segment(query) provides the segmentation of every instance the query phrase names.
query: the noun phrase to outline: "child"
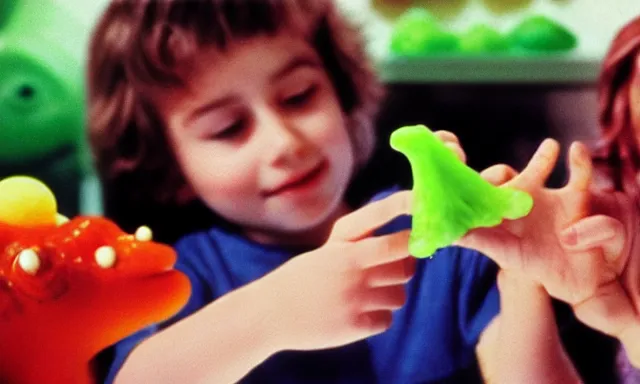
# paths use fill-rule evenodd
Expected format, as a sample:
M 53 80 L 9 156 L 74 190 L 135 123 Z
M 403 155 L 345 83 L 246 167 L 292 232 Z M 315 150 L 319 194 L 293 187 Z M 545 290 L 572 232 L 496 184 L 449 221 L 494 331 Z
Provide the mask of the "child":
M 199 199 L 218 215 L 217 226 L 187 235 L 175 244 L 179 257 L 177 268 L 189 275 L 193 288 L 192 299 L 177 317 L 115 344 L 108 383 L 118 375 L 118 382 L 270 382 L 397 383 L 443 381 L 472 383 L 481 381 L 476 353 L 490 372 L 492 321 L 499 309 L 495 264 L 477 252 L 454 247 L 442 249 L 432 260 L 416 262 L 407 256 L 408 217 L 390 220 L 409 213 L 409 194 L 384 191 L 370 204 L 357 210 L 345 203 L 345 194 L 356 171 L 369 159 L 374 143 L 371 122 L 379 97 L 379 85 L 368 65 L 358 33 L 340 17 L 330 0 L 236 1 L 115 1 L 110 5 L 95 31 L 89 62 L 90 121 L 91 139 L 108 198 L 131 208 L 148 200 L 180 204 Z M 442 138 L 456 148 L 455 138 L 443 133 Z
M 624 356 L 624 349 L 620 355 L 621 373 L 626 382 L 640 382 L 640 373 L 629 366 L 629 359 L 636 368 L 640 368 L 640 288 L 637 283 L 640 273 L 640 258 L 636 257 L 638 242 L 633 240 L 638 232 L 637 220 L 639 191 L 638 187 L 640 162 L 640 17 L 636 17 L 625 25 L 617 34 L 604 60 L 599 82 L 599 92 L 600 106 L 599 111 L 602 139 L 594 153 L 595 177 L 594 189 L 600 201 L 597 213 L 607 213 L 621 220 L 630 243 L 617 255 L 624 291 L 609 297 L 600 307 L 608 310 L 586 314 L 585 320 L 604 332 L 618 337 L 629 356 Z M 592 233 L 616 230 L 616 223 L 593 220 L 578 223 L 572 230 L 575 243 L 591 242 Z M 612 332 L 616 329 L 624 329 L 624 332 Z

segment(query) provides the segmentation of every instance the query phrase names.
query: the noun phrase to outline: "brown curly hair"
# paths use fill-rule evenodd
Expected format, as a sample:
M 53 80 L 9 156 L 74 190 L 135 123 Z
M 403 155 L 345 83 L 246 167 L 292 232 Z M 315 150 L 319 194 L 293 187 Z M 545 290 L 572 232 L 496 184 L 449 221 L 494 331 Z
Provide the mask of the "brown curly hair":
M 304 35 L 317 51 L 335 88 L 342 108 L 349 121 L 348 129 L 359 165 L 365 164 L 372 154 L 375 144 L 372 122 L 383 91 L 368 60 L 359 31 L 342 17 L 331 0 L 113 0 L 96 26 L 90 45 L 88 72 L 89 136 L 96 167 L 105 188 L 106 199 L 116 193 L 126 206 L 133 206 L 138 202 L 177 203 L 186 184 L 166 137 L 164 127 L 147 95 L 162 87 L 180 87 L 188 70 L 189 59 L 203 47 L 225 50 L 230 41 L 277 33 L 284 28 Z
M 640 149 L 632 126 L 629 95 L 630 88 L 634 77 L 640 76 L 635 64 L 640 54 L 640 17 L 636 17 L 624 26 L 615 37 L 604 60 L 598 84 L 599 108 L 599 120 L 602 137 L 594 152 L 594 163 L 599 176 L 612 183 L 615 189 L 632 194 L 637 194 L 637 186 L 636 175 L 640 167 Z

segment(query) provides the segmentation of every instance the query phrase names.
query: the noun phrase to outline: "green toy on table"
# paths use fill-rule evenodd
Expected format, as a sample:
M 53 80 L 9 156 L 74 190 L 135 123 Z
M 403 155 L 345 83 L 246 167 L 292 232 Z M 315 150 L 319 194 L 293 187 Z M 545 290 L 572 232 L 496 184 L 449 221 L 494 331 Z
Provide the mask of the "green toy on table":
M 469 230 L 480 227 L 492 227 L 500 224 L 503 219 L 517 219 L 528 215 L 533 206 L 533 199 L 525 192 L 510 188 L 496 187 L 485 180 L 475 171 L 466 165 L 426 127 L 422 125 L 402 127 L 391 134 L 390 146 L 407 157 L 412 168 L 414 201 L 412 224 L 409 246 L 409 250 L 412 255 L 419 258 L 431 257 L 437 249 L 452 244 L 466 234 Z
M 412 8 L 400 17 L 395 24 L 391 35 L 390 50 L 394 55 L 403 56 L 418 56 L 448 53 L 454 52 L 458 50 L 459 41 L 457 36 L 451 32 L 446 30 L 434 16 L 426 10 L 419 8 Z

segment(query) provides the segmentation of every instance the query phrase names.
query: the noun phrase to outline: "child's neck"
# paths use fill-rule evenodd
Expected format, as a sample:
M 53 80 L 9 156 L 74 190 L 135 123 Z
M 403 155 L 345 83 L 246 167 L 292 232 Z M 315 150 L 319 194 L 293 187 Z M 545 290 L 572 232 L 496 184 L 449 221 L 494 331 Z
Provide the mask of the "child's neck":
M 260 231 L 245 230 L 245 235 L 254 241 L 264 244 L 276 244 L 294 247 L 318 247 L 324 244 L 329 237 L 334 224 L 341 217 L 353 211 L 354 210 L 343 201 L 322 223 L 310 229 L 293 233 L 280 233 Z

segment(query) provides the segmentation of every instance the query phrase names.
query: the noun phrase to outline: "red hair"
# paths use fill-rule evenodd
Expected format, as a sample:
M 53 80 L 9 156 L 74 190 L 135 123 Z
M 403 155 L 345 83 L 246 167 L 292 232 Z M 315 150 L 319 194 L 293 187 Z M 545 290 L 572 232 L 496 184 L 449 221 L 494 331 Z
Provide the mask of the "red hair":
M 635 194 L 637 190 L 636 174 L 640 168 L 640 152 L 631 119 L 630 100 L 629 92 L 635 76 L 640 76 L 636 67 L 636 61 L 640 52 L 640 16 L 625 25 L 618 33 L 612 43 L 604 60 L 598 84 L 599 106 L 599 122 L 602 137 L 594 152 L 594 162 L 598 176 L 602 177 L 617 190 Z

